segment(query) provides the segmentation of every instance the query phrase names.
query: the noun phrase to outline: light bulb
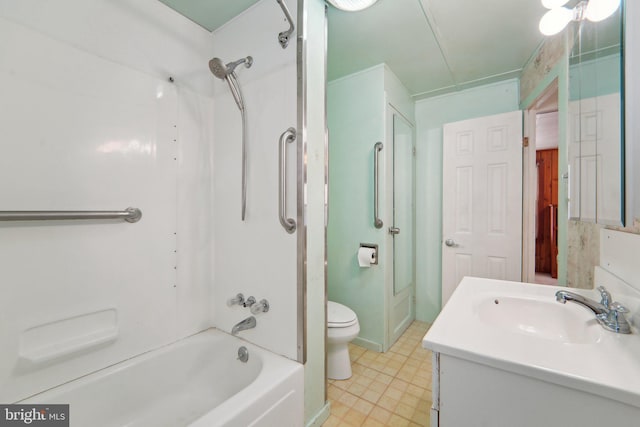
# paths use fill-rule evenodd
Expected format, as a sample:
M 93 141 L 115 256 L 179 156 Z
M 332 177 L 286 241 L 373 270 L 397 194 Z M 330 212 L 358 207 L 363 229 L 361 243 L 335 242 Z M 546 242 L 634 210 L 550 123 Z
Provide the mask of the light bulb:
M 593 22 L 598 22 L 603 20 L 612 15 L 618 8 L 620 4 L 620 0 L 590 0 L 586 8 L 585 14 L 585 18 Z
M 341 10 L 348 11 L 359 11 L 368 8 L 378 1 L 376 0 L 328 0 L 330 4 L 337 8 Z
M 573 17 L 573 11 L 563 7 L 552 9 L 545 13 L 541 19 L 539 25 L 539 29 L 541 33 L 548 36 L 556 34 L 563 30 Z
M 549 9 L 553 9 L 564 6 L 570 0 L 541 0 L 542 5 L 546 8 Z

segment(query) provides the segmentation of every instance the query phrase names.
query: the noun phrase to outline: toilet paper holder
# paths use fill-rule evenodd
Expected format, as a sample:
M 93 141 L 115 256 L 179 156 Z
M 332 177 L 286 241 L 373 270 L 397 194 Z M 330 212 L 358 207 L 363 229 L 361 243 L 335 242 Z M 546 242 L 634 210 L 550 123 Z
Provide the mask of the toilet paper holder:
M 374 255 L 373 259 L 371 263 L 373 265 L 378 265 L 378 245 L 376 244 L 362 243 L 360 243 L 360 247 L 363 248 L 369 248 L 374 250 Z

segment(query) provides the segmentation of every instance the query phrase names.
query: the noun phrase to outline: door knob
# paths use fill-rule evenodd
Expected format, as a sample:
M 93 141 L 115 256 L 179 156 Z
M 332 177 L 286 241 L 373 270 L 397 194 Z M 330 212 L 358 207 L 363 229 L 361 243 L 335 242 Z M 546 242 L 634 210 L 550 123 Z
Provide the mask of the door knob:
M 393 235 L 396 235 L 400 233 L 400 228 L 394 227 L 389 227 L 389 233 Z
M 445 240 L 445 245 L 449 247 L 456 247 L 457 245 L 457 243 L 452 239 L 449 239 Z

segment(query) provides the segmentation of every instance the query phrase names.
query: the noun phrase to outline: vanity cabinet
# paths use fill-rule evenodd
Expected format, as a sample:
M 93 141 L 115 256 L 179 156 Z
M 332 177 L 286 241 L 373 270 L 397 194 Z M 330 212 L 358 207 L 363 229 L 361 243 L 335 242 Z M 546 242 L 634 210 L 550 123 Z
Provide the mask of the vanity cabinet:
M 441 353 L 433 353 L 433 404 L 431 412 L 431 427 L 452 427 L 474 426 L 499 427 L 560 427 L 582 427 L 610 425 L 627 426 L 640 424 L 640 408 L 606 398 L 587 392 L 489 366 L 484 364 Z M 607 369 L 607 366 L 597 367 L 593 369 Z

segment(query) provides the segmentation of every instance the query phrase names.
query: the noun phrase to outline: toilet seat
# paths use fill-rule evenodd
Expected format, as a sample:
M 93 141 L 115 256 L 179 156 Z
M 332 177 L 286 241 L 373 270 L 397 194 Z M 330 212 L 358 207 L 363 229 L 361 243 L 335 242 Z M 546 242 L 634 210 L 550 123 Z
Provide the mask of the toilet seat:
M 327 312 L 328 328 L 345 328 L 357 324 L 358 322 L 355 312 L 349 308 L 341 304 L 332 301 L 328 301 Z

